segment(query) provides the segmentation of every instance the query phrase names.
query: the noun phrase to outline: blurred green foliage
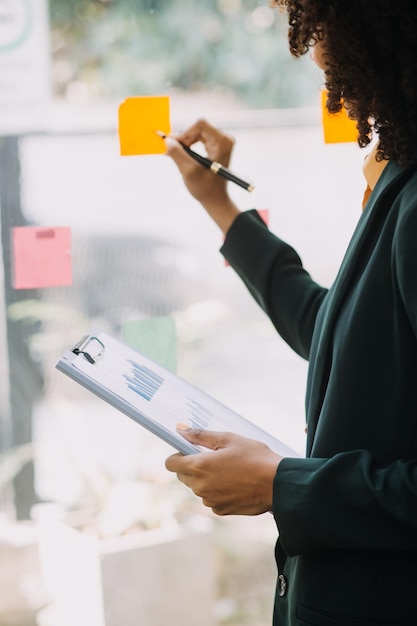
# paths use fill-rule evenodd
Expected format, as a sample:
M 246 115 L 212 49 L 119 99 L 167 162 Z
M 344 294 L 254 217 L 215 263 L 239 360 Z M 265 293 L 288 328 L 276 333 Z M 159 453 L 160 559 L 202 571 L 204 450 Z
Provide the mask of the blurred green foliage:
M 164 93 L 173 88 L 189 91 L 209 91 L 220 88 L 248 106 L 260 108 L 302 106 L 309 105 L 315 97 L 318 85 L 317 74 L 309 59 L 294 60 L 288 51 L 286 15 L 272 9 L 263 0 L 49 0 L 52 31 L 52 44 L 55 90 L 58 95 L 84 94 L 96 98 L 123 98 L 128 96 Z

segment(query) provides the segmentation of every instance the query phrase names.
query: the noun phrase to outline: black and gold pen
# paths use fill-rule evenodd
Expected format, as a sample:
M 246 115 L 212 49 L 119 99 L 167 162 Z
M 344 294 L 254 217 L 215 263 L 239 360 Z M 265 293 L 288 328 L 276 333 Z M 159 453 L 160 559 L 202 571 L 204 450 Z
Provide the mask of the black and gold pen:
M 183 143 L 177 140 L 178 142 L 191 158 L 210 170 L 213 173 L 224 178 L 229 181 L 241 186 L 249 192 L 253 191 L 254 187 L 252 184 L 245 181 L 237 176 L 227 168 L 221 164 L 206 157 L 193 150 Z M 161 131 L 154 131 L 162 138 L 164 139 L 170 136 Z

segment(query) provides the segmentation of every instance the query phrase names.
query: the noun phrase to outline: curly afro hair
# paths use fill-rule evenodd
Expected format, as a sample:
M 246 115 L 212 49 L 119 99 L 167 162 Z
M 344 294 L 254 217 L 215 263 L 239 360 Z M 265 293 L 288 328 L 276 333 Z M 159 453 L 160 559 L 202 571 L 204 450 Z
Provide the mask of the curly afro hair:
M 288 35 L 290 52 L 297 57 L 303 55 L 320 40 L 324 47 L 325 79 L 328 92 L 327 107 L 330 113 L 337 113 L 345 102 L 348 106 L 350 116 L 357 121 L 358 143 L 362 148 L 370 143 L 373 129 L 379 136 L 378 160 L 393 159 L 404 165 L 417 162 L 417 0 L 275 0 L 274 5 L 287 8 L 289 27 Z

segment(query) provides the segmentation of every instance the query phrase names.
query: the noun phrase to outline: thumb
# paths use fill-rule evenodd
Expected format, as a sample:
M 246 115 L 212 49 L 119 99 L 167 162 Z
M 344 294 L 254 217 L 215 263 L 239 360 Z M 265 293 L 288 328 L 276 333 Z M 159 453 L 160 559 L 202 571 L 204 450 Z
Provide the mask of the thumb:
M 216 450 L 224 448 L 227 446 L 228 440 L 227 433 L 200 429 L 191 427 L 186 424 L 179 422 L 176 426 L 178 433 L 188 441 L 197 445 L 205 447 L 212 450 Z

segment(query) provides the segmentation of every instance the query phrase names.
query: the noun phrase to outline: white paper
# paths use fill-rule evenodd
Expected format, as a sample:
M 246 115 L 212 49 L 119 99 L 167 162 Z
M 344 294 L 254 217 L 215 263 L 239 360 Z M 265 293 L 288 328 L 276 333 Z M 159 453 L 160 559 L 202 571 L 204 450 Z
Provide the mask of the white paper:
M 220 431 L 228 431 L 266 443 L 272 450 L 284 456 L 299 457 L 297 453 L 269 434 L 202 391 L 106 333 L 102 332 L 95 335 L 106 347 L 94 363 L 90 363 L 81 353 L 72 361 L 73 365 L 100 385 L 127 402 L 141 413 L 169 431 L 176 434 L 176 423 L 181 422 L 193 428 Z M 95 347 L 92 339 L 91 348 Z

